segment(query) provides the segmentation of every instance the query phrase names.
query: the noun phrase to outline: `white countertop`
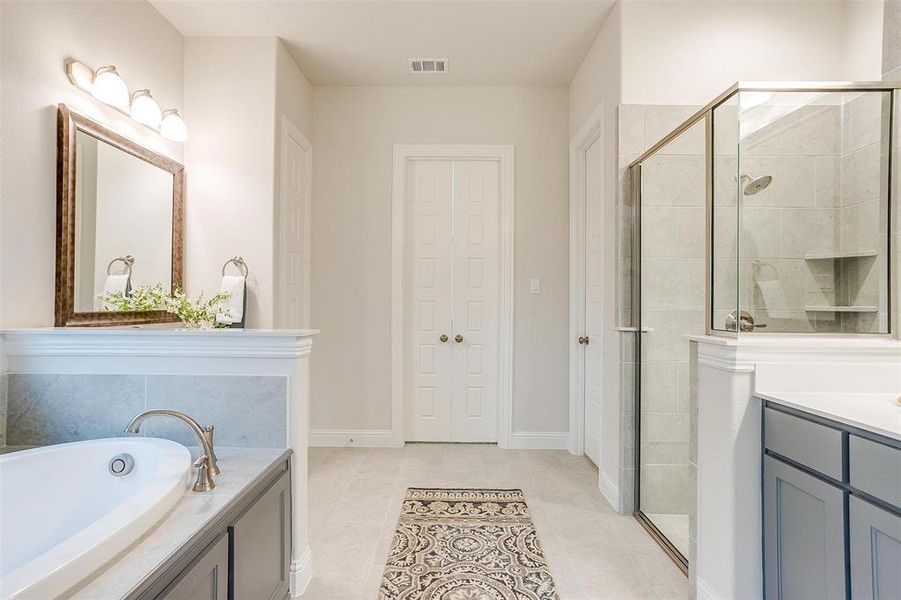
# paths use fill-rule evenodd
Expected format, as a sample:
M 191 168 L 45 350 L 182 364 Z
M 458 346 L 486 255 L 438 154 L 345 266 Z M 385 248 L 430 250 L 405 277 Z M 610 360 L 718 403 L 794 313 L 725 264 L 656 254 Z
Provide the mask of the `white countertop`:
M 242 494 L 289 457 L 292 451 L 285 449 L 216 448 L 216 452 L 222 473 L 214 478 L 217 486 L 209 492 L 197 493 L 189 490 L 169 514 L 134 545 L 96 574 L 67 598 L 85 600 L 111 600 L 125 597 L 174 554 L 187 547 L 206 525 L 232 508 Z
M 781 405 L 799 410 L 901 441 L 901 405 L 897 400 L 901 393 L 857 393 L 811 392 L 765 392 L 757 391 L 754 395 L 758 397 Z

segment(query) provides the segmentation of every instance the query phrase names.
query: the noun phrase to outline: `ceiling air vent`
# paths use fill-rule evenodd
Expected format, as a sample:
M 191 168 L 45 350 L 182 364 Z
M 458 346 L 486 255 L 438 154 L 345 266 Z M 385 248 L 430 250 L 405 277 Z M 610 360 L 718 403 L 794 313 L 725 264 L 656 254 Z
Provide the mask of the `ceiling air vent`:
M 445 58 L 409 58 L 409 64 L 410 72 L 415 73 L 445 73 L 448 69 L 448 60 Z

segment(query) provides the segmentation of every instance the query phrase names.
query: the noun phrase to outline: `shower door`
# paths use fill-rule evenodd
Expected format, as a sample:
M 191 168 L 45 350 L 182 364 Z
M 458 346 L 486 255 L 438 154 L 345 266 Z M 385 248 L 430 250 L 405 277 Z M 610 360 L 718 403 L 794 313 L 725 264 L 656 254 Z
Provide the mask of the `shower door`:
M 706 246 L 707 197 L 706 192 L 706 122 L 701 119 L 674 137 L 640 164 L 636 218 L 638 283 L 635 301 L 640 328 L 637 408 L 636 475 L 636 512 L 639 519 L 676 561 L 685 568 L 689 551 L 689 516 L 693 499 L 689 460 L 689 335 L 705 334 Z

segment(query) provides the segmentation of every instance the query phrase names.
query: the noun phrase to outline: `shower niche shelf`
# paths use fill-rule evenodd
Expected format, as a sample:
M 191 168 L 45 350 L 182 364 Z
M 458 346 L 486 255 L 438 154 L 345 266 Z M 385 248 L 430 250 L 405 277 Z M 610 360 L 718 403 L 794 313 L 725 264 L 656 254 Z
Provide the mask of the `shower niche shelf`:
M 811 253 L 804 256 L 805 260 L 835 260 L 846 259 L 867 258 L 879 256 L 877 251 L 850 251 L 848 252 L 838 252 L 816 253 Z
M 805 312 L 818 312 L 841 313 L 873 313 L 878 312 L 878 307 L 870 305 L 847 306 L 835 305 L 828 306 L 805 306 Z

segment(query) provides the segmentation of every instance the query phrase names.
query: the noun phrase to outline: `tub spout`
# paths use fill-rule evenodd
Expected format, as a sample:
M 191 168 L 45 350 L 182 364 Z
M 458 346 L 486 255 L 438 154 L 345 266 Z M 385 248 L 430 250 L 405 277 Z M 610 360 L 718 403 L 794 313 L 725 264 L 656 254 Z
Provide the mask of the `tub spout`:
M 198 469 L 197 477 L 192 490 L 198 492 L 206 492 L 216 487 L 211 475 L 220 473 L 213 449 L 212 440 L 213 426 L 203 429 L 196 420 L 184 413 L 170 409 L 152 409 L 142 412 L 133 418 L 124 432 L 131 434 L 135 434 L 139 432 L 141 424 L 150 417 L 159 416 L 165 416 L 177 418 L 186 424 L 196 435 L 202 449 L 202 456 L 194 462 L 194 467 Z

